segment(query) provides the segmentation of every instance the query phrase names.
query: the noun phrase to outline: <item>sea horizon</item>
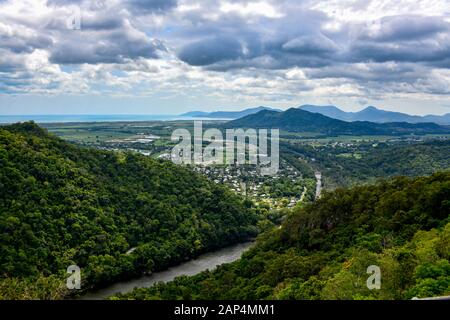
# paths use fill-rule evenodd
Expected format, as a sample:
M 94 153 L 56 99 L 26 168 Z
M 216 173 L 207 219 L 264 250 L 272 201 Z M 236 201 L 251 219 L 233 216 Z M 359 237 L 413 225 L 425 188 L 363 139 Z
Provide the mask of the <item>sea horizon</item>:
M 41 115 L 0 115 L 0 124 L 10 124 L 20 122 L 33 121 L 37 123 L 62 123 L 85 122 L 119 122 L 124 121 L 128 122 L 149 121 L 166 121 L 189 120 L 230 120 L 228 119 L 192 117 L 185 117 L 178 115 L 148 114 L 100 114 L 96 115 L 88 114 L 60 114 L 62 115 L 53 114 L 47 115 L 43 114 Z

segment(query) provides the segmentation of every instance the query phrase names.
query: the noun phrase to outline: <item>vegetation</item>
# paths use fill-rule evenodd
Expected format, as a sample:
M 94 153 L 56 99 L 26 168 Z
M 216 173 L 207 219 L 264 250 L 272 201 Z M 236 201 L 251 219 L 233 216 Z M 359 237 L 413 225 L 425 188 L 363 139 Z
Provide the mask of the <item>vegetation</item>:
M 369 182 L 373 183 L 380 178 L 395 176 L 418 176 L 427 175 L 450 168 L 450 140 L 430 140 L 432 141 L 418 142 L 376 143 L 343 143 L 339 145 L 332 143 L 317 146 L 293 142 L 280 144 L 282 153 L 290 156 L 308 160 L 309 164 L 321 171 L 325 179 L 325 188 L 331 189 L 340 186 L 346 186 Z
M 450 172 L 442 172 L 431 176 L 412 179 L 401 177 L 380 182 L 375 185 L 360 186 L 349 189 L 338 189 L 330 193 L 326 193 L 316 202 L 299 208 L 283 222 L 282 228 L 270 231 L 260 236 L 256 246 L 244 255 L 242 259 L 234 263 L 220 266 L 217 270 L 204 272 L 193 277 L 180 277 L 166 285 L 162 283 L 150 288 L 135 289 L 132 293 L 117 296 L 113 299 L 406 299 L 450 294 Z M 369 290 L 366 285 L 367 267 L 375 264 L 381 268 L 381 290 Z
M 147 127 L 130 123 L 86 126 L 68 125 L 65 138 L 80 136 L 76 140 L 99 150 L 77 146 L 59 139 L 30 122 L 0 128 L 0 299 L 58 299 L 71 294 L 65 287 L 66 267 L 75 264 L 82 268 L 83 289 L 103 286 L 115 281 L 163 269 L 211 250 L 254 237 L 263 230 L 255 246 L 238 261 L 192 277 L 181 277 L 172 282 L 134 291 L 113 299 L 403 299 L 450 294 L 450 171 L 450 140 L 415 141 L 407 138 L 382 142 L 322 141 L 283 138 L 280 147 L 282 162 L 290 167 L 276 179 L 260 180 L 250 175 L 242 177 L 249 188 L 252 180 L 261 188 L 252 192 L 286 200 L 281 210 L 273 210 L 263 201 L 257 206 L 229 189 L 226 184 L 209 181 L 220 178 L 211 170 L 210 179 L 187 168 L 125 150 L 148 150 L 155 156 L 169 148 L 168 133 L 179 124 L 152 123 Z M 382 284 L 380 290 L 368 290 L 366 268 L 371 265 L 381 266 Z M 322 173 L 326 189 L 337 189 L 326 193 L 313 204 L 315 188 L 314 170 Z M 162 138 L 143 145 L 135 140 L 146 135 L 157 135 Z M 380 178 L 392 176 L 421 176 L 436 173 L 432 176 L 410 179 L 401 177 L 375 182 Z M 298 171 L 302 179 L 295 179 L 294 171 Z M 354 186 L 350 189 L 342 189 L 338 186 Z M 273 225 L 283 221 L 281 229 Z M 122 149 L 112 153 L 106 149 Z M 291 198 L 299 201 L 295 206 Z
M 253 237 L 257 234 L 258 211 L 248 202 L 226 189 L 187 169 L 167 161 L 159 161 L 135 153 L 113 152 L 77 147 L 51 135 L 31 122 L 0 128 L 0 298 L 6 299 L 25 298 L 58 298 L 67 294 L 62 285 L 69 265 L 75 264 L 82 268 L 83 287 L 100 286 L 121 278 L 162 269 L 207 251 Z
M 376 123 L 365 121 L 347 122 L 331 118 L 318 113 L 313 113 L 300 109 L 292 108 L 282 112 L 264 110 L 226 123 L 225 126 L 231 128 L 277 128 L 281 130 L 296 132 L 314 132 L 320 134 L 329 136 L 344 135 L 394 135 L 415 134 L 438 133 L 450 133 L 450 128 L 432 123 L 428 123 L 412 124 L 404 122 L 382 123 Z

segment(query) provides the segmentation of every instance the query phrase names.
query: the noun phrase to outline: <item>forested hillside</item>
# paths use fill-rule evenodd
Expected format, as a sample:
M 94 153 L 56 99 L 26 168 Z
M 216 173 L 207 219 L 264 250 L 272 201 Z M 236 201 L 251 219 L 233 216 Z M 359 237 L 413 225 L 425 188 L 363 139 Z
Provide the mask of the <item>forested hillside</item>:
M 256 236 L 257 213 L 250 202 L 243 200 L 226 189 L 189 170 L 166 161 L 157 161 L 138 154 L 102 151 L 77 147 L 51 135 L 33 123 L 24 123 L 0 128 L 0 299 L 17 298 L 58 298 L 68 293 L 64 289 L 67 266 L 74 264 L 81 267 L 84 288 L 105 284 L 114 280 L 164 268 L 172 264 L 183 261 L 200 253 Z
M 363 183 L 374 182 L 378 179 L 393 176 L 408 176 L 413 177 L 431 174 L 435 172 L 450 169 L 450 140 L 434 140 L 425 142 L 397 144 L 391 145 L 384 143 L 379 143 L 375 146 L 370 143 L 358 146 L 357 153 L 351 148 L 342 147 L 338 148 L 327 146 L 314 146 L 298 143 L 281 143 L 282 154 L 309 159 L 315 159 L 314 163 L 309 161 L 316 169 L 321 171 L 324 177 L 326 189 L 330 189 L 340 186 L 348 186 Z
M 427 123 L 413 124 L 404 122 L 378 123 L 363 121 L 348 122 L 331 118 L 318 113 L 309 112 L 301 109 L 292 108 L 282 112 L 264 110 L 226 123 L 224 126 L 228 128 L 270 128 L 283 130 L 293 132 L 311 132 L 329 136 L 344 135 L 394 135 L 415 134 L 438 133 L 450 133 L 450 128 L 447 126 L 441 126 L 434 123 Z
M 282 227 L 260 236 L 258 243 L 237 262 L 219 267 L 216 271 L 202 273 L 193 277 L 181 277 L 170 283 L 148 288 L 137 289 L 132 293 L 116 297 L 124 299 L 409 299 L 413 297 L 427 297 L 450 294 L 450 172 L 412 179 L 401 177 L 381 182 L 375 185 L 361 186 L 348 189 L 338 189 L 331 193 L 327 193 L 317 202 L 299 208 L 283 222 Z M 369 290 L 365 283 L 369 276 L 366 272 L 369 265 L 379 266 L 381 271 L 381 290 Z

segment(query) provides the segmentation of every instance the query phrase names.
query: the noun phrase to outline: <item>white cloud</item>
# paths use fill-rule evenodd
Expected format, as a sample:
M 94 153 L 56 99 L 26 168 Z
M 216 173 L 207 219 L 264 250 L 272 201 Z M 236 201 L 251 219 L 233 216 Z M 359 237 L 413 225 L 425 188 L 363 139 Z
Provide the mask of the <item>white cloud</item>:
M 449 100 L 450 56 L 450 3 L 446 0 L 427 1 L 423 0 L 357 0 L 297 1 L 199 0 L 159 1 L 145 4 L 138 1 L 10 0 L 0 2 L 0 95 L 15 95 L 40 94 L 54 95 L 89 94 L 176 98 L 180 96 L 201 99 L 205 97 L 217 101 L 218 106 L 223 101 L 249 104 L 263 101 L 269 104 L 292 103 L 305 99 L 320 100 L 383 100 L 408 97 L 420 100 Z M 74 5 L 79 5 L 81 14 L 81 30 L 67 30 L 66 21 L 73 12 Z
M 282 13 L 278 12 L 276 8 L 269 3 L 260 1 L 260 2 L 237 3 L 227 2 L 222 2 L 220 5 L 220 11 L 226 14 L 229 13 L 236 13 L 243 16 L 247 16 L 258 15 L 265 16 L 271 18 L 280 18 L 284 16 Z

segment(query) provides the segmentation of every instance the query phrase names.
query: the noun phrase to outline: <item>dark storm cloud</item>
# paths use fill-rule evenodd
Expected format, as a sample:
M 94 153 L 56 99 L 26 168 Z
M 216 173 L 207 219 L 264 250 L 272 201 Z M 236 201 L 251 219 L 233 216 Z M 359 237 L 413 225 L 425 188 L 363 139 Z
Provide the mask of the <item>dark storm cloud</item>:
M 52 6 L 62 6 L 73 5 L 77 5 L 81 4 L 84 0 L 48 0 L 47 3 L 47 5 Z
M 328 64 L 327 58 L 338 49 L 337 45 L 330 39 L 320 33 L 321 24 L 328 19 L 323 13 L 304 9 L 295 11 L 295 15 L 288 15 L 279 20 L 262 16 L 252 20 L 234 13 L 229 13 L 211 21 L 203 15 L 205 11 L 192 12 L 183 17 L 190 22 L 178 35 L 184 43 L 178 51 L 178 57 L 183 61 L 191 65 L 202 66 L 210 70 L 226 71 L 232 69 L 249 67 L 266 69 L 282 69 L 294 66 L 320 66 Z M 220 39 L 225 39 L 222 44 Z
M 372 23 L 358 25 L 352 28 L 346 25 L 332 32 L 324 29 L 325 24 L 334 20 L 321 11 L 313 10 L 299 2 L 284 0 L 280 5 L 273 1 L 272 6 L 282 14 L 278 19 L 261 15 L 247 16 L 235 11 L 220 13 L 213 19 L 207 15 L 211 12 L 217 14 L 222 2 L 213 0 L 203 3 L 199 9 L 188 11 L 178 16 L 176 20 L 168 20 L 168 26 L 173 32 L 169 34 L 161 35 L 177 54 L 179 59 L 191 65 L 213 70 L 223 71 L 247 68 L 274 69 L 285 69 L 293 67 L 316 68 L 344 64 L 372 62 L 380 63 L 391 62 L 406 63 L 413 62 L 448 68 L 450 52 L 450 25 L 443 17 L 411 15 L 400 15 L 386 17 Z M 0 37 L 3 46 L 15 52 L 31 52 L 37 48 L 50 48 L 51 60 L 58 63 L 86 63 L 119 62 L 140 57 L 156 59 L 158 50 L 141 28 L 127 21 L 132 17 L 123 14 L 125 8 L 133 15 L 167 12 L 177 7 L 178 0 L 127 0 L 113 5 L 113 7 L 97 6 L 94 11 L 82 12 L 81 29 L 77 36 L 67 30 L 65 17 L 56 17 L 45 28 L 55 31 L 47 36 L 42 35 L 28 39 Z M 58 6 L 78 4 L 86 8 L 86 0 L 48 0 L 48 4 Z M 357 7 L 367 6 L 364 1 L 356 1 L 353 5 Z M 233 4 L 247 5 L 250 1 L 233 1 Z
M 346 57 L 346 62 L 362 62 L 369 61 L 381 63 L 388 62 L 409 63 L 409 62 L 425 64 L 433 66 L 448 67 L 448 58 L 450 55 L 450 24 L 441 17 L 431 17 L 411 16 L 407 15 L 384 18 L 380 20 L 378 24 L 363 28 L 357 37 L 353 39 L 349 47 Z
M 124 26 L 124 19 L 120 17 L 109 15 L 111 14 L 100 14 L 102 15 L 88 16 L 84 16 L 81 21 L 81 29 L 102 30 L 109 30 L 116 29 L 120 28 Z
M 51 53 L 50 60 L 55 63 L 64 64 L 80 64 L 87 63 L 91 64 L 102 63 L 122 63 L 130 59 L 136 59 L 140 57 L 149 58 L 158 58 L 156 50 L 160 48 L 160 44 L 152 41 L 145 37 L 137 37 L 130 32 L 115 31 L 107 34 L 91 34 L 87 32 L 79 33 L 65 39 L 52 48 Z
M 450 53 L 450 45 L 447 41 L 450 39 L 440 41 L 437 39 L 430 40 L 404 43 L 400 42 L 391 43 L 363 42 L 355 43 L 351 48 L 352 54 L 356 61 L 364 61 L 385 62 L 389 61 L 404 62 L 420 62 L 434 64 L 438 64 L 449 57 Z
M 114 3 L 110 3 L 106 0 L 98 0 L 94 1 L 86 0 L 47 0 L 47 6 L 58 7 L 71 6 L 75 5 L 83 8 L 87 8 L 98 11 L 108 7 L 108 6 L 113 5 L 117 11 L 116 10 L 116 15 L 120 9 L 125 8 L 135 15 L 143 15 L 155 13 L 163 13 L 172 9 L 176 7 L 178 3 L 178 0 L 125 0 L 116 4 Z
M 330 65 L 322 68 L 316 68 L 305 71 L 308 78 L 315 79 L 346 78 L 356 80 L 359 82 L 368 82 L 372 81 L 379 82 L 397 82 L 399 81 L 414 82 L 426 74 L 426 68 L 424 67 L 409 63 L 394 64 L 390 63 L 381 64 L 377 63 L 360 65 L 354 65 L 346 63 Z
M 177 0 L 127 0 L 124 5 L 131 11 L 136 14 L 143 14 L 163 12 L 171 9 L 176 7 L 178 2 Z
M 373 32 L 368 32 L 369 30 L 364 30 L 360 36 L 360 40 L 369 40 L 385 42 L 402 41 L 414 41 L 435 36 L 437 33 L 448 32 L 450 29 L 450 24 L 442 19 L 442 17 L 426 17 L 414 15 L 415 16 L 407 15 L 402 16 L 386 17 L 381 19 L 376 25 L 378 28 Z
M 54 39 L 52 45 L 48 47 L 51 62 L 59 64 L 75 64 L 122 63 L 140 58 L 158 58 L 158 51 L 166 51 L 165 46 L 159 41 L 153 40 L 144 32 L 134 26 L 126 15 L 122 14 L 117 14 L 118 8 L 109 8 L 104 7 L 100 10 L 90 11 L 86 9 L 81 9 L 80 26 L 80 30 L 71 30 L 67 25 L 67 21 L 69 14 L 54 16 L 44 27 L 45 33 Z
M 344 6 L 334 1 L 325 4 L 310 0 L 206 0 L 202 1 L 168 0 L 128 0 L 118 1 L 96 0 L 48 0 L 49 10 L 43 10 L 37 18 L 21 14 L 14 16 L 0 12 L 0 47 L 7 55 L 0 59 L 0 72 L 17 72 L 47 59 L 56 64 L 85 64 L 121 63 L 120 69 L 141 60 L 163 58 L 168 69 L 174 67 L 174 74 L 188 70 L 180 61 L 202 70 L 223 72 L 230 75 L 254 77 L 276 74 L 285 75 L 291 68 L 305 76 L 304 82 L 329 79 L 326 83 L 348 83 L 375 88 L 381 92 L 384 84 L 387 90 L 396 90 L 404 84 L 409 89 L 418 86 L 427 92 L 448 92 L 446 79 L 434 87 L 432 77 L 448 75 L 447 70 L 436 71 L 436 67 L 450 69 L 450 24 L 444 12 L 440 17 L 437 9 L 430 10 L 434 16 L 403 14 L 398 13 L 409 11 L 387 5 L 386 16 L 371 22 L 369 17 L 378 17 L 384 14 L 379 7 L 373 12 L 368 12 L 374 3 L 366 0 L 354 0 Z M 68 18 L 75 10 L 74 6 L 79 6 L 81 14 L 81 30 L 69 30 L 67 24 Z M 340 8 L 345 15 L 349 9 L 362 14 L 357 17 L 339 16 Z M 299 76 L 295 81 L 303 82 L 303 78 Z M 37 54 L 27 60 L 38 49 Z
M 289 41 L 282 45 L 282 49 L 288 52 L 295 53 L 301 55 L 313 55 L 318 56 L 331 53 L 338 51 L 337 45 L 330 39 L 319 33 L 319 34 L 308 35 L 295 38 Z
M 210 70 L 226 71 L 232 69 L 249 67 L 253 68 L 282 69 L 293 67 L 320 68 L 325 66 L 344 63 L 385 62 L 414 62 L 447 67 L 450 54 L 450 26 L 442 17 L 434 17 L 406 15 L 387 17 L 375 22 L 375 26 L 370 24 L 361 24 L 355 28 L 344 27 L 337 31 L 326 31 L 323 26 L 331 19 L 322 13 L 302 8 L 294 7 L 280 19 L 269 19 L 265 17 L 249 20 L 231 13 L 220 17 L 211 22 L 202 16 L 203 11 L 194 12 L 184 17 L 191 23 L 184 31 L 186 36 L 180 41 L 185 43 L 179 51 L 178 57 L 188 64 L 205 67 Z M 225 34 L 228 40 L 222 44 L 210 39 L 219 39 Z
M 448 58 L 450 53 L 450 24 L 445 21 L 443 17 L 436 17 L 414 16 L 406 15 L 385 18 L 381 19 L 378 24 L 366 27 L 362 30 L 357 38 L 353 39 L 349 47 L 348 61 L 365 62 L 363 61 L 385 62 L 389 61 L 400 62 L 409 62 L 424 63 L 434 65 L 440 64 Z
M 283 69 L 295 66 L 310 67 L 321 67 L 330 63 L 331 55 L 338 48 L 329 42 L 321 42 L 314 37 L 295 38 L 287 41 L 275 39 L 268 41 L 263 41 L 258 38 L 252 39 L 245 38 L 235 39 L 229 37 L 225 38 L 215 37 L 216 38 L 202 40 L 188 44 L 180 51 L 178 57 L 186 63 L 197 66 L 205 66 L 211 70 L 218 70 L 225 71 L 229 69 L 244 68 L 249 67 L 267 69 Z
M 65 14 L 53 16 L 44 27 L 48 34 L 55 39 L 54 44 L 48 48 L 51 62 L 59 64 L 75 64 L 122 63 L 140 58 L 158 58 L 158 51 L 166 50 L 165 46 L 159 41 L 153 40 L 142 30 L 132 23 L 133 15 L 147 14 L 157 12 L 159 13 L 170 9 L 177 5 L 177 0 L 151 0 L 145 1 L 131 0 L 115 3 L 109 3 L 105 1 L 61 0 L 49 0 L 47 4 L 61 8 L 65 6 L 78 5 L 80 9 L 80 30 L 70 30 L 67 25 L 71 14 L 70 10 Z
M 224 37 L 217 37 L 208 39 L 192 43 L 185 46 L 179 54 L 180 59 L 194 66 L 203 66 L 212 64 L 226 60 L 235 60 L 244 56 L 243 49 L 241 43 L 234 38 Z
M 8 49 L 13 52 L 18 53 L 24 53 L 22 52 L 30 53 L 37 49 L 42 49 L 50 47 L 53 42 L 51 38 L 45 35 L 38 35 L 28 36 L 17 34 L 12 35 L 0 35 L 1 48 Z
M 251 59 L 243 58 L 232 60 L 222 61 L 204 67 L 205 69 L 214 71 L 227 72 L 250 68 L 254 69 L 271 70 L 278 70 L 287 69 L 295 66 L 299 66 L 307 68 L 317 68 L 329 65 L 331 61 L 318 57 L 303 57 L 294 55 L 278 53 L 274 53 L 271 55 L 267 55 L 255 57 Z

